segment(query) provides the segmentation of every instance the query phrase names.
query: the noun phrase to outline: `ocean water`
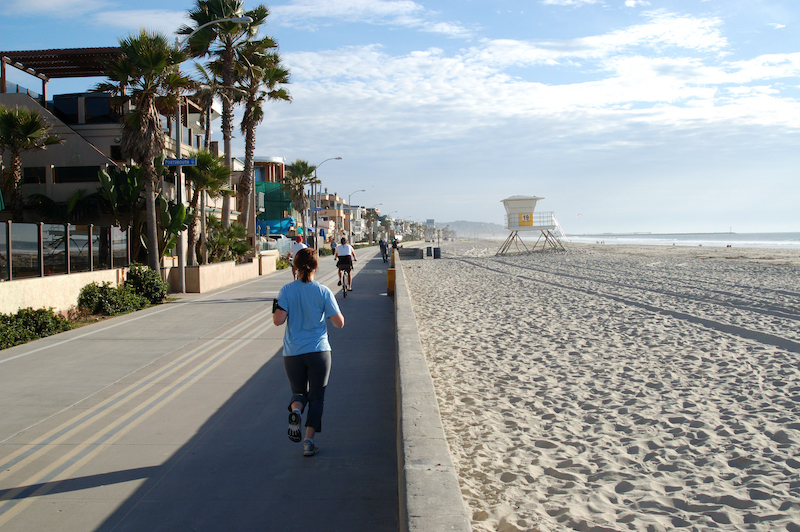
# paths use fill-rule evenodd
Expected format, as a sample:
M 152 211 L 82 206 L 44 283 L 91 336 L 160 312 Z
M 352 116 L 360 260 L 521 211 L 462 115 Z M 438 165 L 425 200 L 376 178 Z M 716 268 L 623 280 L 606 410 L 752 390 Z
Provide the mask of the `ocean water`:
M 693 233 L 671 234 L 653 234 L 643 233 L 621 234 L 576 235 L 567 235 L 567 242 L 594 244 L 598 243 L 622 245 L 666 245 L 689 246 L 734 247 L 800 249 L 800 232 L 783 232 L 781 233 Z

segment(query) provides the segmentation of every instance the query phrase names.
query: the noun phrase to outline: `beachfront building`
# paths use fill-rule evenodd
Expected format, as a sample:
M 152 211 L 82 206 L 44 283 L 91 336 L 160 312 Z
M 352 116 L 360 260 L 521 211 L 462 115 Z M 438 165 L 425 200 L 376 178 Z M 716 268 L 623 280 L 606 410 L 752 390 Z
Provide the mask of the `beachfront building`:
M 64 140 L 62 144 L 49 147 L 46 151 L 22 153 L 23 176 L 20 191 L 24 198 L 35 193 L 43 194 L 58 202 L 65 202 L 76 190 L 83 189 L 90 193 L 99 188 L 98 170 L 133 162 L 123 158 L 120 146 L 121 138 L 120 118 L 128 108 L 117 109 L 111 103 L 111 94 L 89 92 L 55 95 L 49 101 L 47 97 L 47 84 L 51 79 L 101 77 L 105 74 L 104 62 L 119 58 L 122 49 L 116 47 L 0 52 L 0 105 L 10 108 L 24 107 L 37 111 L 52 127 L 52 131 Z M 162 116 L 162 127 L 166 138 L 165 157 L 174 157 L 176 152 L 176 136 L 180 132 L 182 157 L 202 148 L 205 141 L 205 130 L 201 125 L 201 109 L 190 96 L 182 99 L 182 123 L 178 126 L 174 116 Z M 42 87 L 40 94 L 7 80 L 7 69 L 12 67 L 40 80 Z M 161 182 L 162 193 L 168 199 L 174 200 L 178 197 L 173 177 Z M 221 200 L 208 199 L 206 203 L 208 212 L 221 212 Z M 219 106 L 212 107 L 212 120 L 220 116 Z M 234 163 L 233 172 L 241 172 L 241 160 Z M 212 143 L 211 151 L 219 153 L 217 143 Z M 2 167 L 8 168 L 9 163 L 7 155 Z M 189 197 L 184 189 L 183 199 Z M 232 212 L 232 217 L 240 213 Z
M 325 239 L 327 241 L 340 238 L 346 231 L 346 221 L 347 219 L 346 206 L 343 199 L 339 197 L 336 193 L 330 194 L 326 191 L 315 195 L 311 197 L 311 203 L 318 205 L 319 210 L 317 213 L 318 227 L 324 230 L 327 229 Z

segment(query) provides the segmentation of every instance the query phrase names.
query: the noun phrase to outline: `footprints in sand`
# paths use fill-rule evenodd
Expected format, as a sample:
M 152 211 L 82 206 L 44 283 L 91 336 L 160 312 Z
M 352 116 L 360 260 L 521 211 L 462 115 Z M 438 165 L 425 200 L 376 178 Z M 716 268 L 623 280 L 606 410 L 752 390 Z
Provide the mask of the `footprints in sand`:
M 502 281 L 498 274 L 454 260 L 421 262 L 421 267 L 405 270 L 425 351 L 437 391 L 445 429 L 476 531 L 636 530 L 800 530 L 800 354 L 769 344 L 624 304 L 589 292 L 601 290 L 585 272 L 616 282 L 615 294 L 714 320 L 800 339 L 799 300 L 784 293 L 800 294 L 800 282 L 759 266 L 721 264 L 711 269 L 706 262 L 676 255 L 654 258 L 578 253 L 568 262 L 552 254 L 506 260 L 537 267 L 536 277 L 546 280 L 548 270 L 561 272 L 560 283 L 574 283 L 578 291 L 515 279 Z M 758 295 L 748 279 L 754 267 L 773 292 Z M 662 293 L 639 294 L 636 287 L 657 285 Z M 487 255 L 479 260 L 498 268 L 508 268 Z M 748 306 L 769 307 L 771 314 L 747 311 Z M 737 308 L 720 306 L 728 297 Z M 681 290 L 692 296 L 681 301 Z

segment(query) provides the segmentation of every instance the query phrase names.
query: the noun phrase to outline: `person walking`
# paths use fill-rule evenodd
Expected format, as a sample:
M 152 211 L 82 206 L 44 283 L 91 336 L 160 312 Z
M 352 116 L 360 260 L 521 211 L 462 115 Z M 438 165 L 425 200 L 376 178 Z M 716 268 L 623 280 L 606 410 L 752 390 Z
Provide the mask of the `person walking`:
M 295 241 L 290 250 L 289 255 L 289 260 L 291 264 L 293 279 L 297 279 L 297 271 L 296 267 L 294 263 L 294 259 L 297 253 L 302 249 L 308 247 L 302 241 L 302 236 L 296 236 Z
M 385 240 L 382 238 L 380 241 L 380 249 L 384 263 L 388 262 L 388 247 L 389 247 Z
M 318 451 L 314 436 L 322 430 L 322 418 L 325 393 L 331 369 L 331 347 L 328 339 L 326 317 L 336 328 L 343 328 L 345 321 L 332 291 L 314 280 L 319 264 L 317 252 L 311 248 L 303 248 L 296 254 L 295 261 L 299 278 L 281 288 L 273 308 L 273 323 L 277 326 L 285 324 L 283 355 L 284 367 L 292 393 L 289 404 L 289 421 L 288 436 L 291 441 L 296 442 L 303 440 L 303 456 L 314 456 Z M 305 427 L 305 439 L 301 437 L 302 414 L 308 406 Z

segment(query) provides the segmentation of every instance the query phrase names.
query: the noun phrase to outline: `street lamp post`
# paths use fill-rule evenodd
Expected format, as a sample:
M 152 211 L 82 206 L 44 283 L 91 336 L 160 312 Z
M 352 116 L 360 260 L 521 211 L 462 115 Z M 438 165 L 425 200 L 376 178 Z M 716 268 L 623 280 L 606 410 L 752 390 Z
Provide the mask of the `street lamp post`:
M 358 192 L 365 192 L 364 188 L 353 192 L 348 195 L 348 237 L 351 237 L 347 240 L 352 240 L 352 212 L 351 199 L 350 199 L 352 195 Z
M 186 293 L 185 280 L 185 264 L 187 251 L 184 232 L 180 231 L 177 236 L 178 269 L 179 287 L 180 293 Z M 209 26 L 226 22 L 232 22 L 238 24 L 249 24 L 253 22 L 252 18 L 248 16 L 243 16 L 215 20 L 204 24 L 198 27 L 177 44 L 178 50 L 181 50 L 192 36 L 199 31 Z M 176 159 L 181 159 L 182 129 L 182 96 L 178 95 L 178 103 L 176 111 L 175 152 Z M 181 164 L 176 167 L 176 199 L 178 203 L 183 204 L 184 181 Z M 206 213 L 202 213 L 203 218 Z
M 328 158 L 316 165 L 314 171 L 314 182 L 312 185 L 312 197 L 314 197 L 314 236 L 313 245 L 314 249 L 318 249 L 318 233 L 319 229 L 318 224 L 319 200 L 319 192 L 317 182 L 318 181 L 317 174 L 317 170 L 321 165 L 330 160 L 342 160 L 342 157 L 338 157 Z

